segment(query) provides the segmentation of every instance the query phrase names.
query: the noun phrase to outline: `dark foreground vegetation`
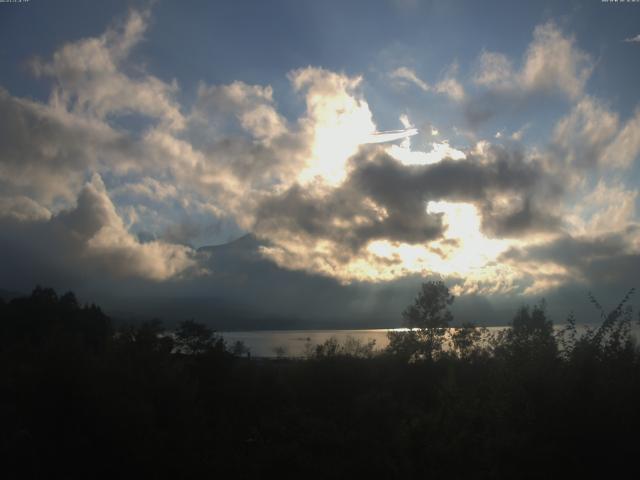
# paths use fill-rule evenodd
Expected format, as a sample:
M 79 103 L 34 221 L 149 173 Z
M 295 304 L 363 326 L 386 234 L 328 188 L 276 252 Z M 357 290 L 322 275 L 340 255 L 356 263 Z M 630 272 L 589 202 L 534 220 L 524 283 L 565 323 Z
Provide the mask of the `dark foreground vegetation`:
M 371 345 L 330 341 L 311 350 L 307 359 L 250 360 L 242 345 L 229 346 L 205 326 L 187 320 L 170 336 L 158 321 L 116 328 L 97 306 L 80 306 L 72 293 L 58 297 L 53 290 L 38 288 L 28 297 L 0 303 L 0 450 L 3 478 L 467 478 L 586 478 L 598 475 L 613 479 L 624 466 L 637 471 L 640 431 L 640 354 L 630 335 L 632 312 L 626 305 L 628 296 L 609 314 L 592 298 L 602 318 L 599 327 L 580 333 L 573 318 L 562 331 L 554 330 L 542 305 L 518 310 L 509 329 L 495 335 L 469 325 L 454 331 L 446 329 L 452 320 L 447 308 L 454 299 L 443 284 L 429 281 L 403 316 L 411 330 L 391 335 L 389 348 L 376 354 Z

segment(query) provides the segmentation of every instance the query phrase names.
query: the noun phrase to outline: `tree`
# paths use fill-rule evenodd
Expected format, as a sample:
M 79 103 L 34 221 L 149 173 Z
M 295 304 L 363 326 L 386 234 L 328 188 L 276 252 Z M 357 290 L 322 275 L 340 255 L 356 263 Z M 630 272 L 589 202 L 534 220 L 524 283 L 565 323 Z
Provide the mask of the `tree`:
M 478 355 L 483 354 L 485 350 L 483 343 L 489 334 L 486 327 L 479 328 L 473 323 L 465 322 L 452 333 L 451 338 L 452 346 L 458 358 L 465 359 L 471 359 Z
M 397 332 L 389 332 L 389 344 L 388 351 L 394 354 L 416 359 L 418 358 L 429 359 L 435 358 L 441 353 L 448 328 L 453 317 L 448 308 L 454 301 L 454 296 L 450 294 L 448 287 L 441 281 L 428 281 L 421 285 L 420 291 L 413 303 L 406 308 L 402 314 L 405 327 L 409 330 Z
M 224 350 L 224 343 L 221 337 L 215 334 L 213 330 L 205 325 L 192 320 L 185 320 L 180 323 L 175 333 L 175 340 L 182 353 L 193 354 L 200 354 L 213 349 L 220 350 Z
M 505 330 L 496 338 L 495 353 L 499 356 L 506 357 L 509 361 L 521 364 L 532 362 L 551 361 L 556 361 L 558 354 L 558 349 L 553 329 L 553 323 L 546 315 L 546 306 L 544 299 L 539 305 L 535 305 L 532 309 L 526 305 L 520 307 L 510 324 L 510 328 Z

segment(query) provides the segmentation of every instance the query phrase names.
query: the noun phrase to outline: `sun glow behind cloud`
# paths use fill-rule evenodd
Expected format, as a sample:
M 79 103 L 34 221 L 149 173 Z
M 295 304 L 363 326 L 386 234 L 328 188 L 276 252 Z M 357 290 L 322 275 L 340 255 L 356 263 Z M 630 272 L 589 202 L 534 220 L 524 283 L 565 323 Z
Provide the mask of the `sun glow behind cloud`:
M 312 139 L 311 154 L 306 167 L 298 176 L 298 180 L 303 184 L 319 178 L 331 185 L 336 185 L 343 181 L 346 175 L 346 163 L 349 157 L 355 154 L 359 146 L 367 142 L 376 129 L 369 106 L 366 101 L 355 93 L 362 80 L 361 77 L 348 77 L 321 69 L 309 68 L 292 72 L 288 75 L 297 91 L 306 90 L 307 117 L 300 121 Z
M 311 151 L 305 168 L 299 174 L 298 181 L 304 184 L 318 180 L 332 186 L 339 185 L 347 176 L 347 160 L 356 153 L 361 145 L 390 142 L 408 138 L 418 133 L 417 129 L 403 121 L 403 129 L 387 131 L 377 131 L 369 105 L 360 95 L 357 90 L 362 80 L 361 77 L 348 77 L 320 69 L 308 68 L 292 72 L 289 76 L 296 90 L 306 89 L 307 117 L 300 121 L 312 139 Z
M 407 137 L 401 145 L 392 145 L 386 150 L 389 155 L 406 165 L 428 165 L 436 163 L 446 158 L 454 160 L 460 160 L 466 158 L 465 153 L 460 150 L 454 148 L 449 145 L 448 141 L 436 142 L 431 142 L 431 148 L 428 152 L 412 150 L 409 139 Z
M 431 274 L 464 277 L 470 280 L 484 278 L 488 272 L 484 269 L 509 247 L 510 241 L 487 238 L 480 230 L 480 219 L 475 206 L 467 203 L 442 202 L 429 202 L 426 208 L 428 213 L 441 213 L 446 227 L 444 238 L 424 245 L 412 245 L 384 240 L 372 242 L 368 245 L 368 251 L 381 259 L 394 260 L 399 264 L 401 270 L 406 273 Z
M 129 54 L 144 37 L 150 13 L 131 13 L 128 18 L 109 26 L 102 35 L 64 43 L 50 58 L 37 58 L 30 63 L 35 74 L 52 84 L 50 103 L 16 97 L 0 86 L 0 107 L 8 120 L 2 139 L 0 214 L 20 222 L 43 222 L 42 228 L 71 227 L 55 220 L 62 211 L 74 211 L 91 173 L 105 180 L 100 197 L 112 203 L 114 213 L 105 222 L 107 235 L 82 238 L 85 251 L 101 255 L 107 265 L 121 257 L 116 274 L 158 279 L 173 278 L 199 271 L 196 247 L 251 233 L 262 243 L 265 256 L 283 268 L 328 276 L 340 282 L 393 280 L 409 274 L 440 275 L 463 282 L 465 292 L 486 290 L 490 284 L 503 292 L 519 281 L 524 293 L 593 277 L 590 258 L 600 261 L 604 244 L 607 255 L 635 255 L 638 250 L 636 163 L 640 149 L 640 112 L 626 118 L 612 109 L 606 98 L 595 98 L 586 83 L 597 63 L 552 22 L 536 27 L 520 62 L 500 52 L 478 52 L 477 65 L 471 69 L 448 67 L 438 76 L 421 69 L 398 68 L 378 86 L 375 74 L 367 78 L 366 91 L 377 88 L 373 112 L 365 96 L 364 77 L 310 65 L 285 73 L 293 89 L 275 89 L 266 80 L 251 84 L 238 77 L 224 85 L 199 79 L 197 92 L 184 91 L 177 80 L 161 80 Z M 508 128 L 502 123 L 514 98 L 526 110 L 536 99 L 561 95 L 569 109 L 551 124 L 551 138 L 536 145 L 536 117 Z M 462 131 L 435 107 L 416 110 L 418 100 L 436 97 L 464 115 L 472 130 Z M 380 131 L 374 111 L 383 115 L 412 111 L 419 128 L 404 113 L 395 130 Z M 302 105 L 299 116 L 288 116 L 278 105 L 282 95 L 295 95 Z M 167 267 L 159 274 L 137 267 L 151 259 Z M 593 253 L 573 255 L 572 244 Z M 480 125 L 486 125 L 496 138 L 485 138 Z M 197 101 L 182 103 L 192 92 Z M 593 180 L 602 179 L 593 192 Z
M 481 232 L 481 220 L 476 207 L 470 203 L 432 202 L 425 203 L 425 214 L 441 214 L 446 228 L 443 239 L 427 241 L 422 245 L 384 240 L 375 240 L 368 243 L 363 254 L 339 267 L 328 262 L 319 269 L 347 283 L 352 280 L 383 281 L 410 274 L 454 276 L 465 277 L 469 281 L 485 279 L 490 270 L 486 267 L 509 247 L 508 240 L 490 239 Z M 329 93 L 326 89 L 321 93 L 314 93 L 313 86 L 307 96 L 307 104 L 311 106 L 314 132 L 312 155 L 305 168 L 298 177 L 298 181 L 307 188 L 321 189 L 324 193 L 338 187 L 348 176 L 348 160 L 364 144 L 402 141 L 399 145 L 395 143 L 384 149 L 388 154 L 405 165 L 432 165 L 445 160 L 462 160 L 466 158 L 465 152 L 452 147 L 447 140 L 431 142 L 429 151 L 412 150 L 411 137 L 419 133 L 405 114 L 399 117 L 404 129 L 382 132 L 377 132 L 372 114 L 365 100 L 359 99 L 347 88 Z M 262 251 L 282 265 L 291 263 L 280 248 L 266 248 Z M 323 256 L 329 255 L 326 244 L 322 251 L 315 251 Z M 354 87 L 360 82 L 357 78 L 350 86 Z M 323 242 L 316 242 L 317 248 Z M 293 245 L 285 249 L 291 251 Z

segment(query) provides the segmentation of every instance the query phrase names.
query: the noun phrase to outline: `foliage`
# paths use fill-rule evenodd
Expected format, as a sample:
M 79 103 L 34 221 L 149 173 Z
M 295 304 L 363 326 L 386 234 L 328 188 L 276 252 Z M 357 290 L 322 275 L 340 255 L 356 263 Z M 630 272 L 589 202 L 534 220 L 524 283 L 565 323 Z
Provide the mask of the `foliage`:
M 492 336 L 470 324 L 449 330 L 448 297 L 442 288 L 435 297 L 444 301 L 414 318 L 426 322 L 415 329 L 442 328 L 438 353 L 422 361 L 415 354 L 435 353 L 419 335 L 403 335 L 382 355 L 375 355 L 373 342 L 330 339 L 310 350 L 309 359 L 248 359 L 234 345 L 229 352 L 221 338 L 209 328 L 192 321 L 183 322 L 171 333 L 158 320 L 116 327 L 96 306 L 81 306 L 72 293 L 58 297 L 52 289 L 37 288 L 30 297 L 0 303 L 0 456 L 3 460 L 3 478 L 111 478 L 123 475 L 144 478 L 201 478 L 213 475 L 247 478 L 296 477 L 313 478 L 532 478 L 621 476 L 614 468 L 633 467 L 640 419 L 640 354 L 631 335 L 630 293 L 608 314 L 592 296 L 601 320 L 600 326 L 583 331 L 575 317 L 557 334 L 543 304 L 519 308 L 505 333 Z
M 323 359 L 339 357 L 362 358 L 373 358 L 376 342 L 374 338 L 366 342 L 348 335 L 342 345 L 335 336 L 332 336 L 322 343 L 314 346 L 310 345 L 307 349 L 306 357 L 310 359 Z
M 485 354 L 489 335 L 488 331 L 485 327 L 481 328 L 470 322 L 464 322 L 461 327 L 455 329 L 451 334 L 451 341 L 453 352 L 460 358 L 469 360 Z
M 429 281 L 421 284 L 421 289 L 414 302 L 405 309 L 402 314 L 406 331 L 395 331 L 389 332 L 389 352 L 395 355 L 412 360 L 437 358 L 442 352 L 449 326 L 453 318 L 448 308 L 454 302 L 454 297 L 450 293 L 448 288 L 442 281 Z
M 519 308 L 511 323 L 509 328 L 502 331 L 492 340 L 494 354 L 516 364 L 522 364 L 530 362 L 547 361 L 552 362 L 558 357 L 558 350 L 553 328 L 553 322 L 547 318 L 545 301 L 532 308 L 526 305 Z
M 413 304 L 407 307 L 402 314 L 405 324 L 408 328 L 429 329 L 439 329 L 448 327 L 453 317 L 448 308 L 454 301 L 454 297 L 450 293 L 448 287 L 441 281 L 429 281 L 421 285 L 421 290 L 415 299 Z
M 222 337 L 218 336 L 210 327 L 192 320 L 185 320 L 180 323 L 174 333 L 176 346 L 181 353 L 190 354 L 201 354 L 211 350 L 224 350 L 225 346 Z M 235 347 L 240 350 L 243 348 L 240 344 Z M 244 353 L 243 350 L 237 353 Z

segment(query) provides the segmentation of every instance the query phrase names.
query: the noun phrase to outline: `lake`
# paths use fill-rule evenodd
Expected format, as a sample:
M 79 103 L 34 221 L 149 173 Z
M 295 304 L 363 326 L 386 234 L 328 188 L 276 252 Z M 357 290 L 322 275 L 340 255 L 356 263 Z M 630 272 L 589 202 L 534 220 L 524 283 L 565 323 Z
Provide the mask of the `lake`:
M 401 331 L 405 329 L 399 328 L 397 329 L 364 329 L 342 330 L 288 330 L 254 331 L 220 332 L 229 346 L 238 341 L 242 341 L 249 349 L 252 356 L 270 358 L 277 358 L 280 349 L 280 355 L 288 357 L 303 357 L 309 345 L 313 346 L 323 343 L 331 337 L 335 337 L 339 344 L 343 344 L 350 337 L 359 341 L 363 344 L 375 339 L 375 350 L 385 349 L 388 344 L 387 331 Z M 506 327 L 489 327 L 488 331 L 497 331 Z
M 249 349 L 252 356 L 261 357 L 278 357 L 277 349 L 282 349 L 283 356 L 294 357 L 304 356 L 307 344 L 315 345 L 320 344 L 332 337 L 336 338 L 341 345 L 350 336 L 366 344 L 371 340 L 376 340 L 376 349 L 383 349 L 388 345 L 387 332 L 394 329 L 357 329 L 355 330 L 289 330 L 226 332 L 221 333 L 227 344 L 231 345 L 237 341 L 242 341 Z
M 254 357 L 275 358 L 279 355 L 289 357 L 303 357 L 309 345 L 314 346 L 322 343 L 334 336 L 341 345 L 350 337 L 360 341 L 363 345 L 375 339 L 375 350 L 384 349 L 388 344 L 387 331 L 400 331 L 405 329 L 354 329 L 352 330 L 276 330 L 252 331 L 220 332 L 229 346 L 238 341 L 242 341 Z M 632 334 L 636 339 L 640 338 L 640 328 L 635 323 L 632 327 Z M 489 331 L 493 333 L 508 327 L 488 327 Z M 584 332 L 586 325 L 578 326 L 578 332 Z M 561 329 L 565 325 L 555 325 L 555 330 Z

